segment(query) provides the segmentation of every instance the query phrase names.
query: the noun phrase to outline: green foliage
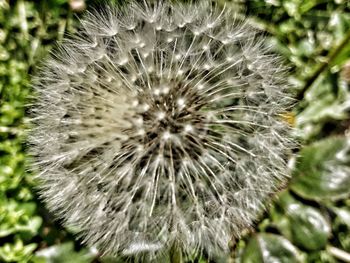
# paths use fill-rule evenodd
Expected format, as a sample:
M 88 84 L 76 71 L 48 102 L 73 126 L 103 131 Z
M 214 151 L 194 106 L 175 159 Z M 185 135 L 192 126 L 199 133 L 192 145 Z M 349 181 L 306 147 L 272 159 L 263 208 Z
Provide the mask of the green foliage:
M 349 138 L 339 137 L 332 137 L 319 141 L 301 150 L 299 158 L 298 158 L 294 176 L 290 185 L 291 189 L 299 195 L 305 198 L 317 201 L 328 200 L 337 200 L 347 197 L 350 193 L 350 158 L 349 153 L 350 143 Z
M 2 246 L 0 248 L 0 257 L 2 261 L 7 262 L 16 262 L 21 263 L 28 262 L 33 252 L 36 248 L 37 244 L 33 243 L 26 245 L 24 245 L 22 240 L 20 239 L 14 239 L 16 240 L 12 243 L 6 243 Z
M 349 210 L 350 179 L 349 124 L 350 95 L 349 80 L 344 79 L 340 73 L 350 57 L 350 4 L 346 1 L 310 1 L 288 0 L 258 1 L 248 1 L 248 11 L 251 15 L 253 23 L 269 32 L 271 36 L 271 43 L 290 62 L 292 75 L 289 81 L 298 88 L 300 102 L 296 105 L 294 124 L 296 128 L 296 134 L 303 146 L 297 156 L 291 181 L 288 188 L 281 193 L 258 227 L 260 233 L 247 237 L 239 242 L 237 256 L 245 262 L 327 262 L 350 261 L 349 254 L 343 259 L 339 252 L 349 252 L 350 217 Z M 293 253 L 288 254 L 284 248 L 278 249 L 283 255 L 273 259 L 264 259 L 261 255 L 274 255 L 278 246 L 265 246 L 266 236 L 270 231 L 281 238 L 286 238 L 295 246 L 293 258 L 287 258 Z
M 349 117 L 350 101 L 349 80 L 350 70 L 345 66 L 350 60 L 350 3 L 345 0 L 271 0 L 227 1 L 219 0 L 220 4 L 232 5 L 239 10 L 246 10 L 253 25 L 267 31 L 268 39 L 278 53 L 282 54 L 291 68 L 290 82 L 297 87 L 299 100 L 290 120 L 295 125 L 295 133 L 303 146 L 297 154 L 292 178 L 288 188 L 283 191 L 257 224 L 257 229 L 247 234 L 236 244 L 235 255 L 237 262 L 332 262 L 347 261 L 339 251 L 350 253 L 350 156 Z M 32 175 L 25 170 L 26 155 L 24 142 L 26 125 L 25 105 L 30 102 L 30 76 L 56 40 L 60 40 L 65 33 L 74 31 L 77 22 L 67 0 L 33 1 L 10 1 L 0 0 L 0 262 L 98 262 L 124 262 L 116 259 L 102 259 L 91 249 L 82 248 L 70 233 L 75 230 L 62 230 L 58 223 L 54 223 L 37 196 Z M 88 6 L 99 1 L 87 1 Z
M 281 195 L 277 204 L 279 208 L 272 212 L 273 221 L 276 225 L 277 229 L 286 237 L 301 248 L 308 251 L 324 249 L 331 234 L 329 222 L 320 210 L 311 206 L 305 205 L 301 202 L 296 200 L 286 192 Z
M 49 229 L 58 227 L 50 225 L 50 221 L 46 220 L 48 216 L 36 195 L 32 175 L 26 171 L 25 164 L 27 160 L 24 141 L 26 125 L 25 112 L 25 105 L 30 102 L 28 99 L 30 95 L 30 74 L 33 70 L 32 66 L 40 61 L 39 59 L 42 55 L 47 54 L 47 50 L 65 29 L 58 30 L 63 22 L 62 16 L 69 14 L 67 5 L 52 1 L 38 3 L 34 1 L 14 1 L 10 4 L 6 1 L 0 1 L 0 106 L 0 262 L 29 262 L 36 250 L 41 247 L 49 245 L 55 242 L 61 242 L 59 234 L 53 240 L 43 233 Z M 56 10 L 52 12 L 41 12 L 45 10 Z
M 273 234 L 261 233 L 252 237 L 249 242 L 242 256 L 241 262 L 246 263 L 275 262 L 291 263 L 301 262 L 301 258 L 297 248 L 287 239 L 281 236 Z
M 93 250 L 82 249 L 82 250 L 76 253 L 73 242 L 67 242 L 59 245 L 52 246 L 38 251 L 34 257 L 31 261 L 34 263 L 84 263 L 91 262 L 95 258 L 96 254 Z

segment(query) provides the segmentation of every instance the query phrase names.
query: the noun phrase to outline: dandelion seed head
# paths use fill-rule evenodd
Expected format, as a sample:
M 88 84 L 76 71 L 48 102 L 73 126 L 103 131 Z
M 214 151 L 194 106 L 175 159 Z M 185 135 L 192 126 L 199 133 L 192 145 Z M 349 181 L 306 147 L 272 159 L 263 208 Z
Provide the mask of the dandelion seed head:
M 121 9 L 110 5 L 98 12 L 89 13 L 82 21 L 82 25 L 77 34 L 64 40 L 52 54 L 36 78 L 35 85 L 38 97 L 32 109 L 33 128 L 29 139 L 40 182 L 41 194 L 50 210 L 67 225 L 77 226 L 84 242 L 97 248 L 101 253 L 110 255 L 131 254 L 149 261 L 162 258 L 163 262 L 169 261 L 170 250 L 175 246 L 188 255 L 205 251 L 209 255 L 228 251 L 230 239 L 239 237 L 243 230 L 251 225 L 270 198 L 287 179 L 287 155 L 294 144 L 290 134 L 290 128 L 280 116 L 292 104 L 285 78 L 285 69 L 264 43 L 263 38 L 245 22 L 237 21 L 232 11 L 214 6 L 208 1 L 189 4 L 171 4 L 165 1 L 155 1 L 150 4 L 132 2 Z

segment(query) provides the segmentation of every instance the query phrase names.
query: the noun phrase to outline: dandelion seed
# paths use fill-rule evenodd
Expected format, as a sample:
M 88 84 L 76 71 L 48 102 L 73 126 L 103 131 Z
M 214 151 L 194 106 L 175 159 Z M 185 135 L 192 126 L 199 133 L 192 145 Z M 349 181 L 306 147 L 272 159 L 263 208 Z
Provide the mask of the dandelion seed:
M 107 6 L 103 11 L 87 15 L 78 34 L 65 40 L 46 62 L 37 77 L 34 85 L 38 95 L 33 107 L 33 128 L 30 135 L 31 151 L 35 157 L 42 196 L 50 210 L 67 225 L 72 225 L 79 229 L 82 240 L 104 254 L 135 256 L 137 261 L 168 262 L 174 246 L 186 256 L 204 252 L 210 256 L 228 252 L 230 239 L 239 237 L 243 230 L 251 225 L 270 198 L 287 179 L 287 156 L 293 144 L 288 124 L 280 117 L 290 106 L 292 101 L 285 80 L 285 69 L 281 66 L 277 57 L 271 53 L 260 36 L 244 22 L 235 21 L 232 11 L 214 6 L 208 1 L 189 4 L 173 4 L 156 0 L 148 5 L 145 0 L 143 4 L 131 3 L 122 8 Z

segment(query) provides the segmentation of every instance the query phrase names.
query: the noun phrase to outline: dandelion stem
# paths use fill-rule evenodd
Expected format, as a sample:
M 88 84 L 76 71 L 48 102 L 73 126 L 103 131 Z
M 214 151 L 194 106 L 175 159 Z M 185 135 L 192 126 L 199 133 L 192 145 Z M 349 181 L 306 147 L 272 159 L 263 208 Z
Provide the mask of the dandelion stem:
M 170 262 L 175 263 L 183 263 L 182 253 L 178 246 L 175 243 L 172 248 L 170 254 Z

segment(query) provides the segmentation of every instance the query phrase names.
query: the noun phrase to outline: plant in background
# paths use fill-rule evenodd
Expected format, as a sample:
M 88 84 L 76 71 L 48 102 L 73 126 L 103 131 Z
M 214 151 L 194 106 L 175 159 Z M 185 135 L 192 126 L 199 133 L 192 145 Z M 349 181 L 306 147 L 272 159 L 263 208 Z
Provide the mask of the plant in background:
M 232 11 L 214 6 L 208 1 L 193 4 L 171 4 L 160 2 L 137 4 L 133 2 L 121 8 L 108 6 L 99 12 L 89 13 L 82 21 L 82 27 L 76 35 L 66 38 L 43 66 L 35 81 L 35 87 L 38 97 L 32 108 L 32 128 L 30 138 L 42 196 L 50 210 L 67 225 L 77 227 L 84 242 L 97 248 L 102 254 L 135 256 L 141 260 L 174 260 L 186 255 L 205 253 L 210 256 L 228 252 L 230 240 L 238 238 L 243 230 L 250 226 L 274 193 L 283 186 L 288 176 L 287 156 L 293 144 L 288 124 L 283 120 L 283 115 L 292 103 L 285 77 L 285 70 L 278 57 L 272 54 L 259 34 L 242 21 L 237 21 Z

